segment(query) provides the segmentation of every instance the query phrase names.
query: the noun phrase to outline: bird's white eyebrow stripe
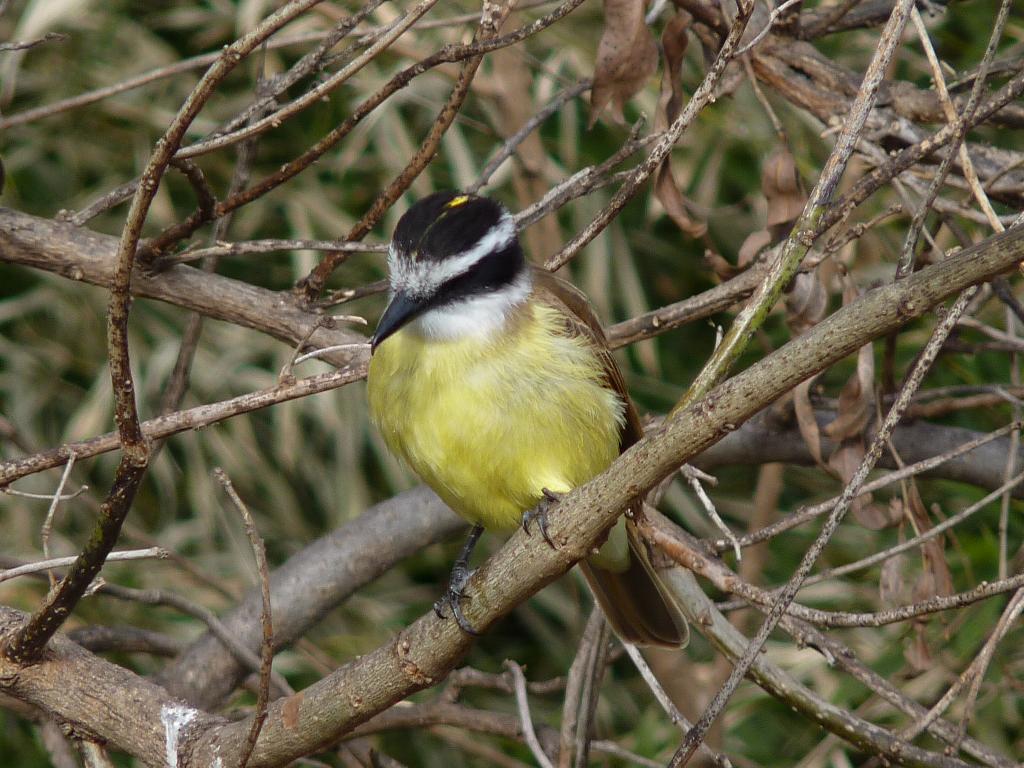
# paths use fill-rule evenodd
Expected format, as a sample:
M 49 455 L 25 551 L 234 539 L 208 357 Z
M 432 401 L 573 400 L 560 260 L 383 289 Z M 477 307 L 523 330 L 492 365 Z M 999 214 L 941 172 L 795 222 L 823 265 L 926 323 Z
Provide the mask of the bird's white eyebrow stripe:
M 496 224 L 478 241 L 469 249 L 440 261 L 413 262 L 410 258 L 399 255 L 392 243 L 388 255 L 389 268 L 393 288 L 415 294 L 422 294 L 430 292 L 446 282 L 467 272 L 490 252 L 503 250 L 513 242 L 516 236 L 516 226 L 512 217 L 506 210 Z

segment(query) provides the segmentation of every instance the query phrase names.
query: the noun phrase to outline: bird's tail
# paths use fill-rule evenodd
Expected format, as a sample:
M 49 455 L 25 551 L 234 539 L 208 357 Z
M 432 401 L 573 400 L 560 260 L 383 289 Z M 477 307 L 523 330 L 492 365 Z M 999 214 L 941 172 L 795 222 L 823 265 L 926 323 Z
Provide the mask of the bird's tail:
M 597 601 L 615 632 L 625 641 L 633 644 L 677 648 L 684 647 L 690 638 L 686 619 L 662 585 L 649 558 L 646 547 L 630 521 L 625 522 L 629 550 L 629 562 L 625 568 L 612 570 L 586 560 L 578 563 Z

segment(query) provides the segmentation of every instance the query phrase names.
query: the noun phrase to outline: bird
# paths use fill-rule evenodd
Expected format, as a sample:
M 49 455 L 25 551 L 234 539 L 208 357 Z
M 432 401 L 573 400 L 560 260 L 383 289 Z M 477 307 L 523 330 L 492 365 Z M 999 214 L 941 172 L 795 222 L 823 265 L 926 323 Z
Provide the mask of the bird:
M 471 532 L 454 564 L 445 596 L 434 605 L 439 616 L 445 617 L 447 607 L 464 632 L 477 634 L 460 609 L 471 553 L 484 529 L 506 534 L 535 522 L 547 541 L 546 510 L 565 493 L 595 477 L 642 436 L 642 427 L 598 319 L 584 294 L 567 282 L 527 262 L 510 210 L 492 198 L 446 189 L 413 202 L 395 226 L 387 257 L 390 298 L 372 337 L 367 387 L 370 416 L 391 452 L 399 457 L 453 510 L 471 523 Z M 658 579 L 645 546 L 631 522 L 619 518 L 598 550 L 579 564 L 584 576 L 615 633 L 628 643 L 678 648 L 687 642 L 686 620 Z

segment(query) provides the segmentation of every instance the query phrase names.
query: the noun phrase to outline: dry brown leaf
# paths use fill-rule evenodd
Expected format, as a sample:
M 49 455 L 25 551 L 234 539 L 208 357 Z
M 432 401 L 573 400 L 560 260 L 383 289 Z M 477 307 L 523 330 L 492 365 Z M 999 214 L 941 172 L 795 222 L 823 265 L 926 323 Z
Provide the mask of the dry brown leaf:
M 865 445 L 861 437 L 844 440 L 833 452 L 828 461 L 828 465 L 844 484 L 848 483 L 856 471 L 866 452 Z M 892 522 L 887 511 L 874 503 L 871 493 L 864 493 L 853 499 L 850 505 L 850 512 L 861 525 L 870 530 L 880 530 L 890 526 Z
M 871 415 L 871 397 L 874 374 L 873 346 L 869 344 L 861 348 L 858 354 L 857 369 L 847 382 L 840 394 L 836 418 L 825 427 L 826 434 L 834 440 L 844 440 L 861 434 L 866 426 Z
M 682 59 L 688 43 L 687 33 L 691 20 L 690 15 L 682 11 L 671 18 L 662 35 L 662 44 L 665 58 L 656 127 L 663 130 L 678 116 L 683 97 L 681 71 Z M 682 193 L 676 180 L 670 162 L 670 158 L 666 158 L 657 172 L 654 189 L 656 197 L 675 224 L 686 234 L 692 237 L 699 237 L 706 233 L 708 224 L 690 217 L 686 198 Z
M 795 335 L 799 335 L 810 329 L 824 318 L 828 307 L 828 292 L 818 270 L 808 273 L 798 273 L 791 282 L 786 292 L 785 307 L 787 325 Z
M 683 98 L 681 68 L 682 62 L 688 43 L 688 30 L 693 18 L 684 11 L 678 11 L 668 22 L 662 34 L 662 46 L 664 53 L 664 62 L 658 113 L 656 121 L 656 129 L 664 129 L 675 120 L 681 109 Z
M 870 343 L 859 349 L 856 370 L 847 382 L 840 394 L 836 419 L 825 427 L 825 433 L 834 440 L 841 441 L 861 435 L 872 413 L 871 407 L 875 372 L 873 347 Z M 849 304 L 858 297 L 859 293 L 852 281 L 847 278 L 843 298 L 844 305 Z
M 744 241 L 738 252 L 737 265 L 741 270 L 744 269 L 752 263 L 759 253 L 771 244 L 771 235 L 765 228 L 751 233 Z
M 894 497 L 889 500 L 888 504 L 884 509 L 889 521 L 889 526 L 895 526 L 905 519 L 904 511 L 903 510 L 904 506 L 902 501 L 899 497 Z
M 884 507 L 874 503 L 872 495 L 868 493 L 858 497 L 851 502 L 851 512 L 859 524 L 870 530 L 881 530 L 892 526 L 892 521 Z
M 673 174 L 670 162 L 670 158 L 666 158 L 657 172 L 654 191 L 656 196 L 668 215 L 679 228 L 688 236 L 696 238 L 704 235 L 707 230 L 707 223 L 690 217 L 686 205 L 686 199 L 681 192 Z
M 741 270 L 738 269 L 720 254 L 710 250 L 706 250 L 704 254 L 704 260 L 711 268 L 717 277 L 724 281 L 728 280 L 736 276 Z
M 864 431 L 870 418 L 874 376 L 873 347 L 868 343 L 859 350 L 856 370 L 843 387 L 838 402 L 836 418 L 824 427 L 824 433 L 838 444 L 828 461 L 828 465 L 844 483 L 849 483 L 866 453 Z M 851 512 L 860 524 L 873 531 L 888 527 L 894 522 L 889 511 L 873 503 L 872 494 L 862 494 L 851 502 Z M 846 279 L 843 297 L 844 306 L 858 298 L 859 292 L 852 280 Z
M 944 537 L 940 535 L 925 542 L 920 545 L 923 564 L 922 574 L 915 586 L 913 598 L 915 602 L 926 600 L 936 596 L 947 596 L 953 594 L 953 585 L 951 573 L 945 557 Z M 908 511 L 916 536 L 926 532 L 932 528 L 932 523 L 915 483 L 911 481 L 906 495 Z
M 879 594 L 882 604 L 889 607 L 894 607 L 906 604 L 910 600 L 905 576 L 906 560 L 905 555 L 898 555 L 884 561 L 881 570 L 879 584 Z
M 809 394 L 814 379 L 808 379 L 798 384 L 794 391 L 793 403 L 799 431 L 812 456 L 817 464 L 824 466 L 824 462 L 821 450 L 821 442 L 820 433 Z
M 762 171 L 762 190 L 767 202 L 767 223 L 774 238 L 780 238 L 786 235 L 803 210 L 807 197 L 796 169 L 794 157 L 785 145 L 780 145 L 765 161 Z
M 913 641 L 904 649 L 904 656 L 910 666 L 913 673 L 920 674 L 925 672 L 933 667 L 933 657 L 927 642 L 924 624 L 915 623 Z
M 619 123 L 625 122 L 622 111 L 626 102 L 639 91 L 656 70 L 658 61 L 658 51 L 653 35 L 644 20 L 645 6 L 643 0 L 604 0 L 604 27 L 598 48 L 591 94 L 590 125 L 594 124 L 598 116 L 606 107 L 610 107 L 612 118 Z

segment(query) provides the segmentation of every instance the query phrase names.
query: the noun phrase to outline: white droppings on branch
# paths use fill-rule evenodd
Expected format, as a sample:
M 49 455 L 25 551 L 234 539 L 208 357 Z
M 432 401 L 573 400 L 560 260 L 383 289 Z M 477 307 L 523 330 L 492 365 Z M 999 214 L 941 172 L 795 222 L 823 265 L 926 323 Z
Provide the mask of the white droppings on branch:
M 165 752 L 168 768 L 178 768 L 178 748 L 181 731 L 197 716 L 198 711 L 187 706 L 186 705 L 164 705 L 161 709 L 161 719 L 165 729 Z M 221 763 L 218 757 L 213 766 Z

